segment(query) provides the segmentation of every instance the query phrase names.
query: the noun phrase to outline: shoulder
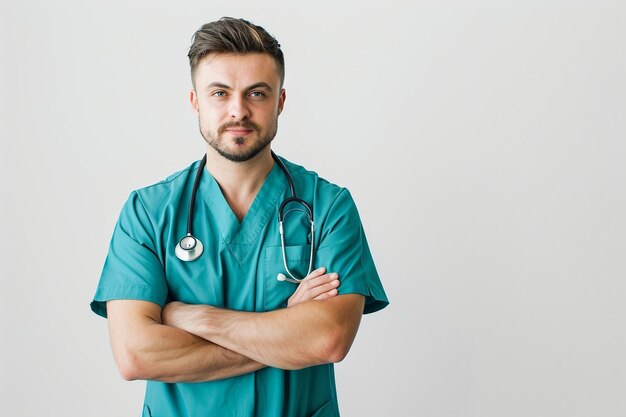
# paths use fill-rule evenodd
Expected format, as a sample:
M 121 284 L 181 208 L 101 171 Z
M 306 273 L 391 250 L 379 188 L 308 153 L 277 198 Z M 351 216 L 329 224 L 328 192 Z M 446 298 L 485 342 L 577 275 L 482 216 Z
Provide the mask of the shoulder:
M 130 224 L 138 222 L 144 224 L 153 224 L 166 217 L 168 212 L 174 212 L 182 199 L 190 193 L 199 161 L 195 161 L 191 165 L 168 176 L 166 178 L 155 183 L 132 191 L 123 207 L 120 217 L 121 224 Z
M 348 189 L 331 182 L 321 177 L 315 172 L 281 158 L 292 176 L 298 197 L 303 199 L 313 206 L 316 228 L 320 233 L 320 242 L 324 241 L 328 234 L 344 225 L 355 232 L 361 229 L 361 222 L 357 207 L 351 194 Z
M 170 202 L 178 202 L 178 198 L 184 193 L 186 189 L 191 187 L 200 161 L 196 161 L 185 168 L 175 172 L 164 179 L 142 188 L 132 191 L 128 200 L 137 199 L 147 208 L 156 208 L 165 206 Z
M 315 171 L 309 170 L 302 166 L 289 161 L 281 157 L 293 179 L 299 195 L 301 191 L 307 194 L 313 193 L 312 197 L 316 199 L 321 198 L 326 201 L 333 201 L 343 195 L 351 198 L 349 191 L 345 188 L 319 176 Z

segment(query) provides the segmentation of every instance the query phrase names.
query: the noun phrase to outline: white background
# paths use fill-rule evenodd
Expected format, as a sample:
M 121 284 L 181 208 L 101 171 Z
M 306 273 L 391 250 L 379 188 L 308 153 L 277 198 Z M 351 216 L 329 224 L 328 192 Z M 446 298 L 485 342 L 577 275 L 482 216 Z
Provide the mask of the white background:
M 353 191 L 391 306 L 365 319 L 349 357 L 337 367 L 340 407 L 344 416 L 626 416 L 625 306 L 626 284 L 626 6 L 620 1 L 415 1 L 411 2 L 113 1 L 1 1 L 0 8 L 0 119 L 2 189 L 0 256 L 0 416 L 139 416 L 145 383 L 123 381 L 116 371 L 109 348 L 106 323 L 89 310 L 117 215 L 130 190 L 152 183 L 200 158 L 204 148 L 188 98 L 190 83 L 186 55 L 192 33 L 202 24 L 225 15 L 248 18 L 276 35 L 285 51 L 287 100 L 274 147 L 278 153 Z

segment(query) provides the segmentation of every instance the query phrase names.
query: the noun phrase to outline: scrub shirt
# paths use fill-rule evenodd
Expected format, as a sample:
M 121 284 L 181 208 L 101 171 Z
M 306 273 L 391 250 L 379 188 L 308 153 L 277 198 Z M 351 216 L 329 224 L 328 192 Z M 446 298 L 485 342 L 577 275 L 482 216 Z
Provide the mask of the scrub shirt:
M 240 311 L 261 312 L 284 308 L 297 285 L 276 280 L 278 273 L 286 273 L 283 263 L 278 222 L 278 206 L 290 194 L 287 179 L 276 162 L 265 180 L 247 214 L 240 223 L 225 199 L 217 182 L 205 168 L 198 188 L 193 226 L 194 235 L 204 244 L 204 253 L 196 261 L 184 262 L 175 257 L 175 246 L 185 234 L 189 201 L 195 175 L 200 162 L 196 163 L 156 184 L 133 192 L 124 206 L 115 229 L 97 290 L 90 308 L 97 314 L 106 317 L 106 301 L 117 299 L 145 300 L 162 306 L 173 300 L 194 304 L 206 304 Z M 156 381 L 147 381 L 143 416 L 298 417 L 339 416 L 332 363 L 292 371 L 269 367 L 240 376 L 204 383 L 167 383 Z M 316 250 L 314 268 L 325 266 L 329 272 L 338 272 L 340 279 L 339 294 L 356 293 L 366 296 L 364 313 L 370 313 L 385 307 L 388 303 L 371 255 L 356 207 L 349 192 L 290 162 L 284 161 L 293 179 L 298 196 L 311 204 L 314 210 Z M 298 211 L 292 211 L 284 218 L 286 253 L 289 269 L 302 278 L 307 273 L 310 253 L 310 227 L 307 216 Z

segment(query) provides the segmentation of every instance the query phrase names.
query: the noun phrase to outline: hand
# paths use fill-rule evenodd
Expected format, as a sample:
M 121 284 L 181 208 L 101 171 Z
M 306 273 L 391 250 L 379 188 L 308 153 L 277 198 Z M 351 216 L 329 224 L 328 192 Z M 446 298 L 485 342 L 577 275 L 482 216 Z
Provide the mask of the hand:
M 333 273 L 325 274 L 326 270 L 323 266 L 313 271 L 299 283 L 297 289 L 288 300 L 288 307 L 290 307 L 301 302 L 313 300 L 322 300 L 334 297 L 338 294 L 337 288 L 340 284 L 337 273 Z
M 174 327 L 179 327 L 181 326 L 176 324 L 182 321 L 186 304 L 178 301 L 174 301 L 165 305 L 161 312 L 162 324 Z
M 162 324 L 178 328 L 193 334 L 197 326 L 203 324 L 205 321 L 205 316 L 207 311 L 214 308 L 208 305 L 196 305 L 183 303 L 183 302 L 174 301 L 165 305 L 161 313 Z

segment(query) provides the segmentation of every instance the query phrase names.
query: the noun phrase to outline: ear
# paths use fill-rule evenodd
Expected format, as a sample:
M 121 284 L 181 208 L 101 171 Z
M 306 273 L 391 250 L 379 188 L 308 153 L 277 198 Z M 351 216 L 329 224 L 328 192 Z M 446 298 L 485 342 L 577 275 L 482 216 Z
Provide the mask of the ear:
M 190 102 L 192 107 L 197 114 L 199 111 L 197 95 L 194 88 L 190 92 Z
M 280 93 L 279 97 L 278 108 L 278 115 L 280 115 L 284 107 L 284 106 L 286 99 L 286 90 L 283 88 Z

